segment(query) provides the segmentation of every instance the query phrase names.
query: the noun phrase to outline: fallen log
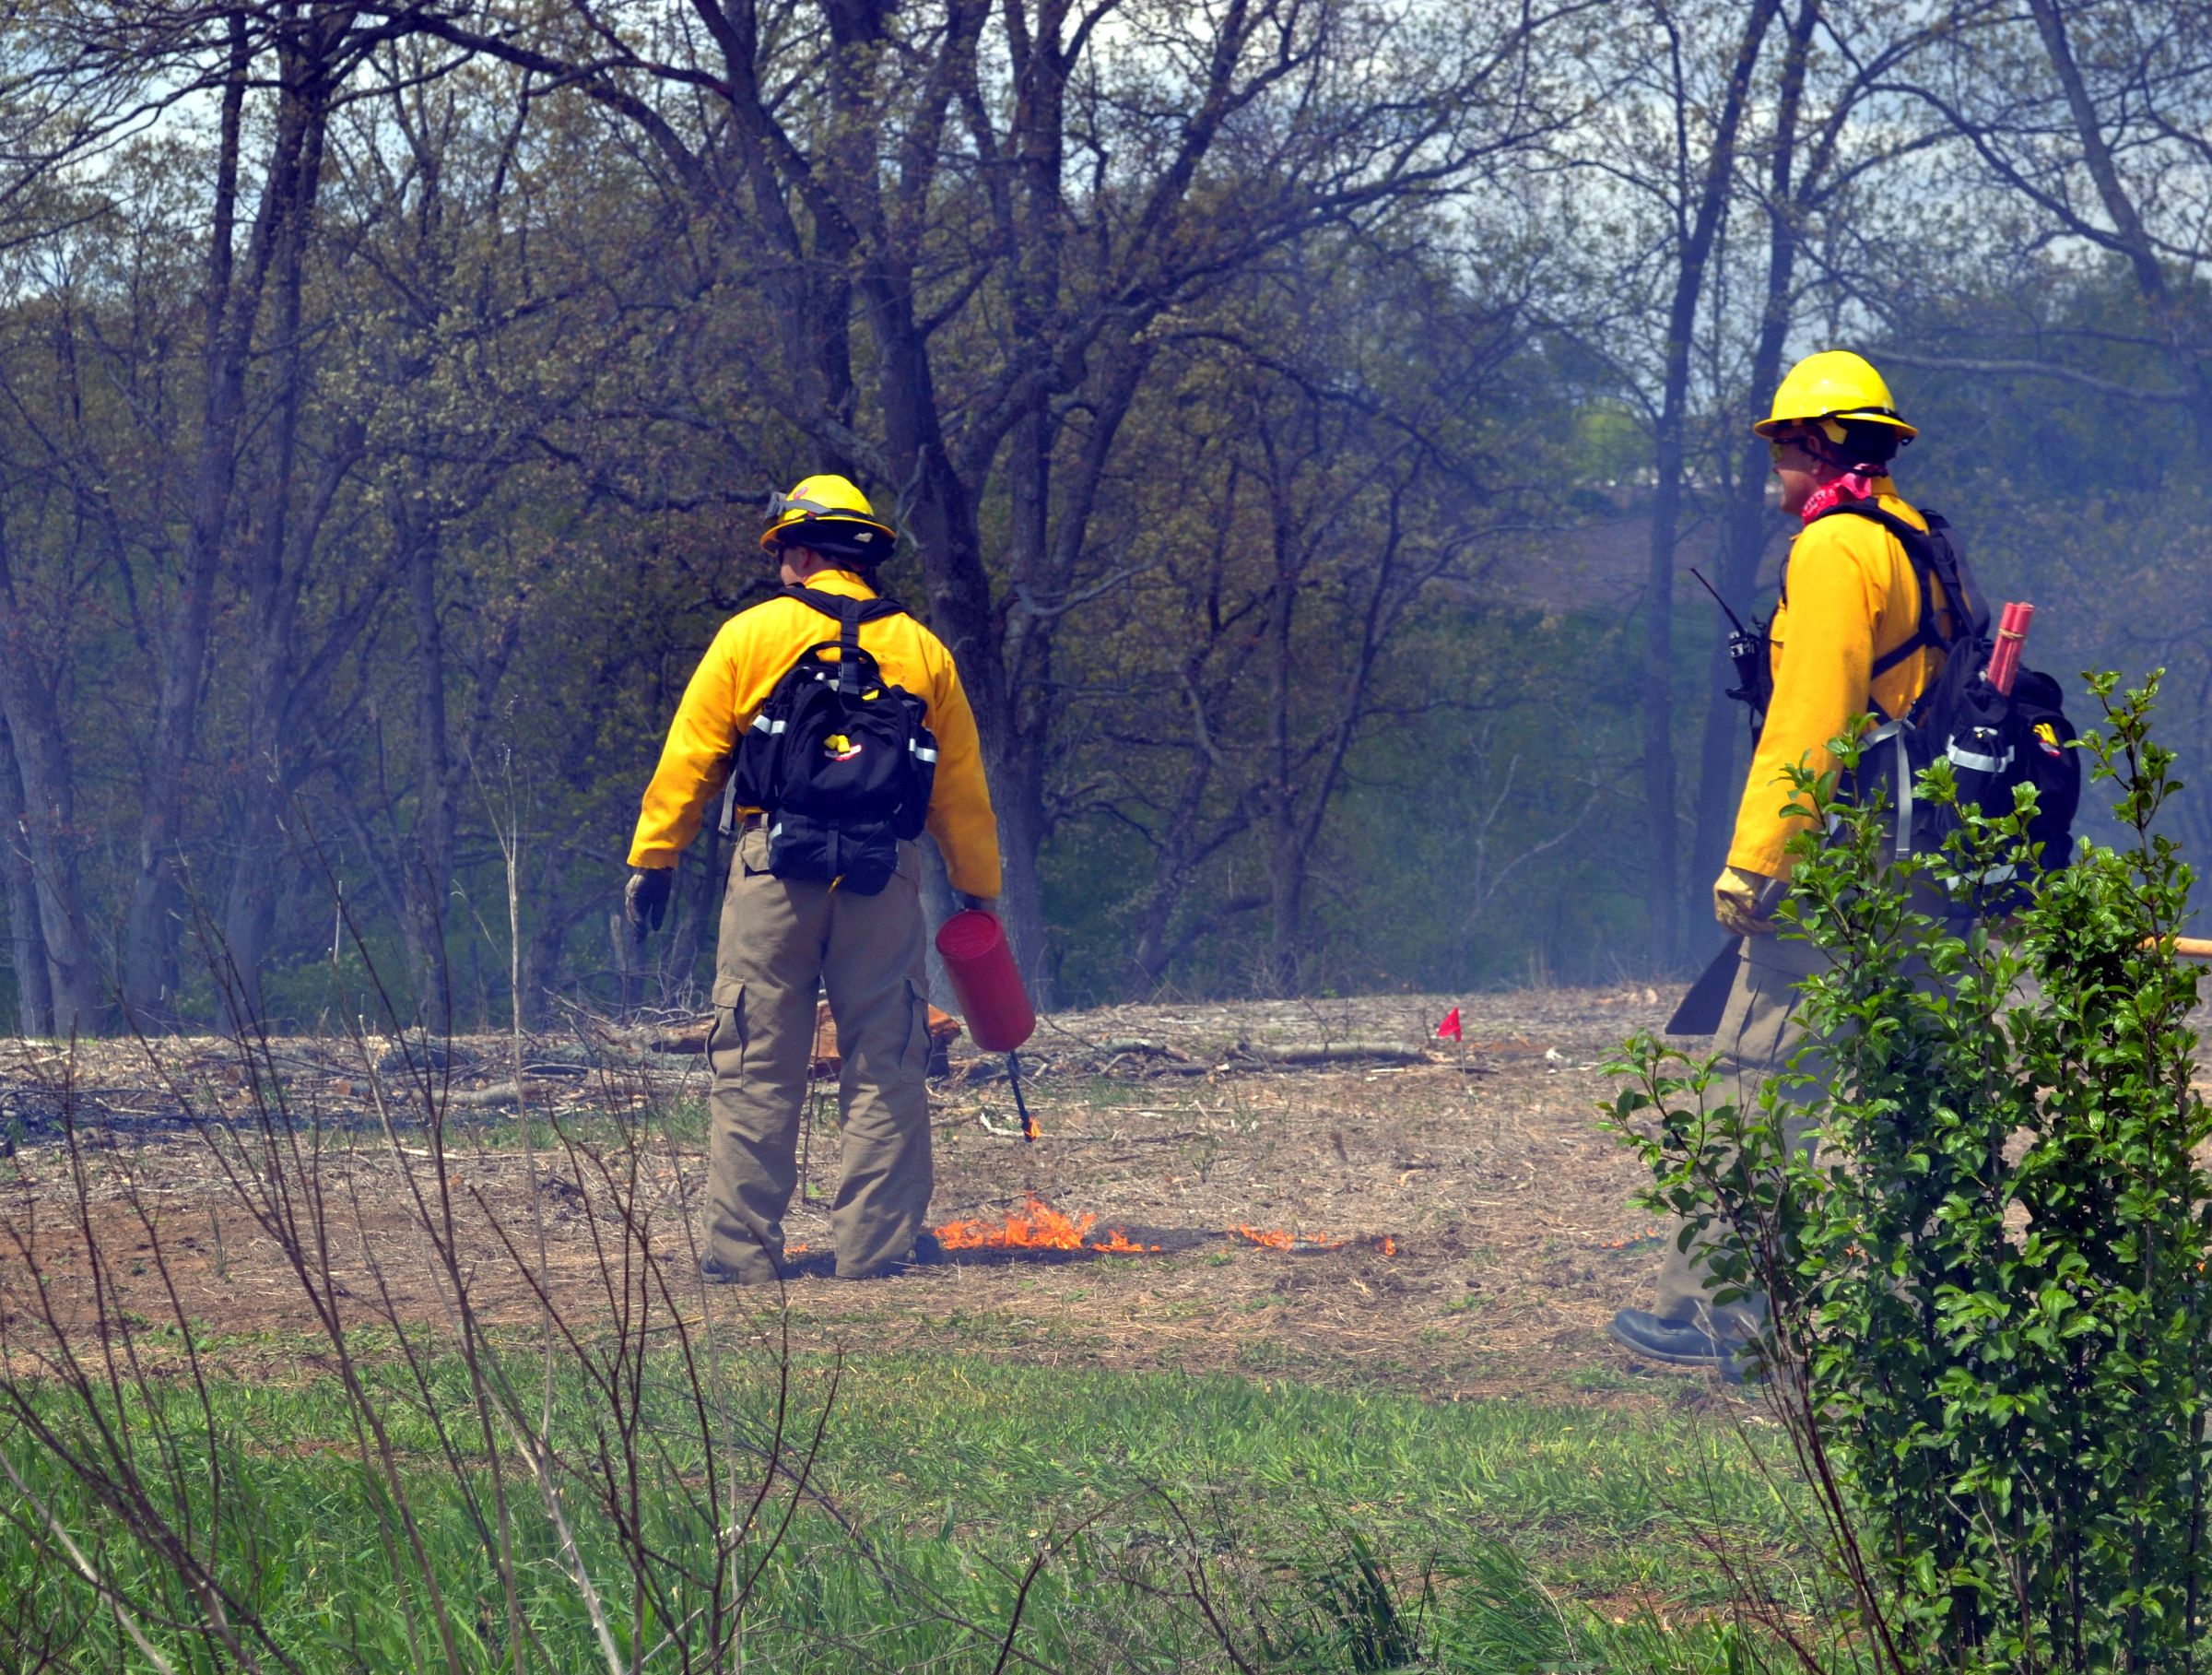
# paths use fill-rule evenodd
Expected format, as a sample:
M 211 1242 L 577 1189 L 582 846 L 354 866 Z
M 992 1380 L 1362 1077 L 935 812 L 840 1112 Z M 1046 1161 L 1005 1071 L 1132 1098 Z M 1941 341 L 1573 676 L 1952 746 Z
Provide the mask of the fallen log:
M 711 1016 L 695 1020 L 652 1037 L 646 1044 L 650 1051 L 680 1055 L 703 1055 L 715 1020 Z M 838 1075 L 842 1068 L 835 1023 L 826 1001 L 818 1002 L 812 1075 L 817 1079 Z M 928 1009 L 927 1027 L 931 1041 L 929 1075 L 941 1076 L 947 1072 L 946 1060 L 950 1043 L 963 1032 L 960 1020 L 933 1006 Z
M 1396 1064 L 1428 1063 L 1430 1055 L 1425 1047 L 1392 1042 L 1349 1040 L 1317 1044 L 1295 1044 L 1241 1042 L 1235 1051 L 1243 1056 L 1267 1064 L 1294 1067 L 1360 1062 Z
M 488 1108 L 519 1103 L 516 1083 L 511 1080 L 478 1090 L 451 1090 L 444 1096 L 447 1105 L 465 1108 Z M 520 1099 L 547 1103 L 558 1091 L 552 1084 L 524 1081 Z
M 648 1051 L 676 1055 L 703 1055 L 714 1020 L 711 1016 L 685 1023 L 650 1037 L 645 1044 Z

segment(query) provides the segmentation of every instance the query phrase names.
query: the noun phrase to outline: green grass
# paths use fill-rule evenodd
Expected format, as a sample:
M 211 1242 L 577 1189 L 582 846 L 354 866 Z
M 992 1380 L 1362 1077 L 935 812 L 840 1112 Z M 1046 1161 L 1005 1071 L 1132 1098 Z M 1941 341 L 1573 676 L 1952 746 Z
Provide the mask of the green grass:
M 1677 1635 L 1583 1608 L 1646 1591 L 1692 1616 L 1717 1598 L 1711 1569 L 1669 1504 L 1715 1516 L 1750 1548 L 1781 1551 L 1792 1520 L 1727 1427 L 1653 1412 L 1552 1409 L 1507 1400 L 1436 1404 L 1383 1389 L 1319 1389 L 1277 1378 L 1068 1371 L 944 1354 L 872 1356 L 846 1367 L 816 1480 L 844 1521 L 804 1508 L 769 1568 L 747 1633 L 749 1668 L 992 1669 L 997 1641 L 946 1619 L 1003 1626 L 1030 1555 L 1059 1540 L 1029 1600 L 1018 1649 L 1053 1668 L 1227 1668 L 1191 1603 L 1129 1586 L 1131 1573 L 1172 1594 L 1201 1557 L 1249 1654 L 1284 1669 L 1727 1667 L 1718 1629 Z M 179 1429 L 172 1480 L 208 1528 L 210 1466 L 219 1467 L 231 1554 L 224 1574 L 305 1669 L 409 1669 L 424 1652 L 423 1590 L 394 1587 L 383 1551 L 396 1528 L 390 1500 L 359 1464 L 346 1402 L 333 1379 L 290 1385 L 217 1384 L 212 1449 L 180 1391 L 166 1405 Z M 406 1484 L 472 1670 L 504 1668 L 504 1598 L 423 1407 L 389 1358 L 373 1363 Z M 15 1621 L 80 1637 L 62 1667 L 116 1667 L 117 1631 L 85 1587 L 17 1523 L 0 1530 L 0 1590 Z M 668 1551 L 704 1539 L 680 1492 L 701 1482 L 704 1461 L 667 1360 L 649 1361 L 641 1386 L 656 1445 L 641 1504 L 646 1527 Z M 513 1483 L 525 1611 L 554 1669 L 605 1668 L 537 1502 Z M 19 1430 L 6 1433 L 6 1449 L 84 1545 L 118 1567 L 147 1617 L 183 1608 L 175 1587 Z M 633 1597 L 607 1522 L 572 1481 L 568 1504 L 587 1564 L 612 1601 Z M 772 1383 L 758 1359 L 721 1372 L 734 1428 L 764 1423 Z M 556 1394 L 564 1444 L 588 1455 L 601 1410 L 571 1374 Z M 830 1363 L 810 1358 L 797 1366 L 798 1421 L 807 1425 L 827 1395 Z M 437 1368 L 440 1405 L 465 1421 L 466 1389 L 456 1365 Z M 223 1668 L 194 1656 L 189 1635 L 166 1637 L 180 1668 Z M 23 1667 L 22 1649 L 0 1620 L 0 1664 Z M 133 1404 L 141 1457 L 157 1454 L 144 1405 Z M 49 1389 L 40 1411 L 66 1418 L 68 1405 Z M 516 1350 L 517 1376 L 535 1380 L 535 1358 Z

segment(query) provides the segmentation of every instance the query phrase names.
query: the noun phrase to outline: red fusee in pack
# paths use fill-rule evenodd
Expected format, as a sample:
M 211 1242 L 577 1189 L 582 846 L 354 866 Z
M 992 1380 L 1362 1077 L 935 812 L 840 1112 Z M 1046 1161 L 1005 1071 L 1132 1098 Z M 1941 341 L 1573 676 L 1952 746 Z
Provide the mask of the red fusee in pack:
M 2027 603 L 2008 603 L 2003 607 L 1995 643 L 1984 677 L 1990 687 L 1999 693 L 2009 697 L 2019 667 L 2022 647 L 2036 607 Z

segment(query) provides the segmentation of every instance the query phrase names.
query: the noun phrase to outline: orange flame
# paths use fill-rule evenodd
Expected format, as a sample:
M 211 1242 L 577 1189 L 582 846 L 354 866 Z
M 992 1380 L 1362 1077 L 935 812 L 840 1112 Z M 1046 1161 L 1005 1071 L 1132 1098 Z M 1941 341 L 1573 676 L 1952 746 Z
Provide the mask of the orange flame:
M 1003 1224 L 995 1227 L 980 1219 L 949 1223 L 936 1230 L 937 1239 L 947 1249 L 1006 1248 L 1079 1249 L 1097 1217 L 1088 1211 L 1073 1220 L 1031 1193 L 1020 1211 L 1007 1213 Z
M 1224 1230 L 1224 1236 L 1242 1238 L 1265 1248 L 1287 1252 L 1319 1252 L 1343 1249 L 1355 1244 L 1371 1248 L 1387 1257 L 1398 1255 L 1398 1244 L 1393 1235 L 1363 1235 L 1357 1238 L 1344 1238 L 1317 1234 L 1300 1234 L 1279 1229 L 1264 1229 L 1240 1224 Z
M 1107 1254 L 1139 1254 L 1162 1252 L 1163 1247 L 1158 1244 L 1148 1245 L 1131 1241 L 1121 1228 L 1110 1228 L 1101 1240 L 1090 1242 L 1086 1248 Z
M 1098 1216 L 1087 1211 L 1073 1219 L 1031 1193 L 1019 1211 L 1009 1212 L 999 1225 L 979 1219 L 949 1223 L 936 1230 L 936 1236 L 945 1249 L 1008 1249 L 1087 1250 L 1110 1254 L 1141 1254 L 1162 1251 L 1161 1245 L 1133 1242 L 1120 1227 L 1111 1227 L 1096 1237 L 1089 1236 Z
M 1284 1230 L 1264 1230 L 1240 1224 L 1224 1231 L 1229 1235 L 1239 1236 L 1267 1248 L 1283 1251 L 1307 1250 L 1312 1251 L 1341 1248 L 1350 1241 L 1318 1235 L 1299 1235 Z
M 1226 1230 L 1227 1234 L 1241 1237 L 1267 1248 L 1289 1252 L 1296 1247 L 1297 1240 L 1293 1234 L 1284 1230 L 1263 1230 L 1239 1223 Z
M 999 1222 L 979 1218 L 951 1222 L 935 1229 L 937 1240 L 947 1251 L 1001 1249 L 1056 1250 L 1129 1255 L 1162 1253 L 1164 1246 L 1134 1239 L 1121 1225 L 1111 1225 L 1094 1233 L 1099 1217 L 1088 1211 L 1072 1217 L 1031 1193 L 1018 1210 L 1008 1212 Z M 1223 1231 L 1223 1237 L 1241 1238 L 1263 1247 L 1284 1252 L 1340 1250 L 1356 1243 L 1394 1256 L 1399 1253 L 1395 1238 L 1388 1235 L 1338 1238 L 1239 1224 Z

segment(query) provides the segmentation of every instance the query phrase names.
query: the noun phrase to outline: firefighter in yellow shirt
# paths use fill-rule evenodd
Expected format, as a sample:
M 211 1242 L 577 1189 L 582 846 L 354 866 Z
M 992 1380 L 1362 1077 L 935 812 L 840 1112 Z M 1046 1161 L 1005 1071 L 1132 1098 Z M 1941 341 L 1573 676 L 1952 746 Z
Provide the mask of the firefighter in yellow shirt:
M 1901 716 L 1941 671 L 1944 653 L 1922 630 L 1922 581 L 1898 537 L 1867 517 L 1820 514 L 1845 497 L 1870 502 L 1923 532 L 1928 521 L 1898 493 L 1888 463 L 1918 432 L 1900 417 L 1881 374 L 1855 353 L 1830 349 L 1798 362 L 1779 387 L 1770 417 L 1753 428 L 1770 442 L 1783 512 L 1806 520 L 1788 553 L 1782 596 L 1769 630 L 1772 693 L 1742 796 L 1726 865 L 1712 888 L 1716 921 L 1740 940 L 1735 983 L 1721 1020 L 1715 1044 L 1739 1100 L 1754 1099 L 1759 1081 L 1785 1065 L 1803 1037 L 1796 985 L 1822 963 L 1804 942 L 1777 939 L 1772 914 L 1786 889 L 1788 843 L 1804 822 L 1783 813 L 1792 797 L 1785 771 L 1802 762 L 1821 773 L 1836 765 L 1829 742 L 1843 734 L 1853 715 Z M 1764 1314 L 1756 1299 L 1719 1305 L 1709 1302 L 1700 1244 L 1682 1249 L 1670 1231 L 1652 1310 L 1622 1309 L 1611 1324 L 1612 1336 L 1641 1356 L 1682 1364 L 1733 1368 L 1736 1345 L 1757 1332 Z M 1932 625 L 1947 640 L 1959 631 L 1949 601 L 1936 597 Z
M 924 1218 L 934 1182 L 924 1078 L 928 1055 L 924 929 L 915 843 L 898 840 L 880 888 L 863 894 L 851 877 L 813 878 L 771 855 L 771 830 L 759 809 L 738 807 L 735 850 L 723 902 L 710 1039 L 712 1132 L 705 1272 L 710 1280 L 768 1284 L 785 1273 L 782 1218 L 796 1183 L 796 1138 L 813 1055 L 817 987 L 825 991 L 840 1035 L 842 1136 L 841 1176 L 830 1208 L 838 1275 L 857 1280 L 895 1272 L 933 1254 Z M 840 639 L 841 623 L 788 592 L 733 617 L 716 635 L 686 690 L 642 804 L 629 857 L 628 915 L 639 928 L 657 927 L 666 909 L 675 863 L 731 771 L 734 754 L 779 684 L 813 646 Z M 1000 891 L 999 847 L 974 719 L 949 651 L 921 622 L 896 610 L 859 620 L 856 638 L 887 683 L 919 698 L 937 751 L 925 819 L 962 904 L 988 908 Z M 760 546 L 776 559 L 784 586 L 827 596 L 828 605 L 877 598 L 872 577 L 895 537 L 852 481 L 818 474 L 774 499 Z

